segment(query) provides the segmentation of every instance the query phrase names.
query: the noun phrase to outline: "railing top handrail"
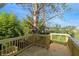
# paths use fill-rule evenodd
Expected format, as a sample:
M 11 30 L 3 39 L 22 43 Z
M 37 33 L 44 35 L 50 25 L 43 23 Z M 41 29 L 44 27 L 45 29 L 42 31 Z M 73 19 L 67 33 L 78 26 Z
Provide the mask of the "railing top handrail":
M 0 40 L 0 44 L 4 42 L 11 41 L 17 40 L 23 38 L 25 36 L 19 36 L 21 37 L 9 38 Z
M 55 35 L 64 36 L 68 36 L 69 39 L 67 40 L 71 40 L 76 47 L 78 47 L 79 50 L 79 40 L 75 38 L 70 36 L 69 34 L 57 33 L 50 33 L 50 35 Z
M 70 39 L 76 47 L 77 46 L 79 50 L 79 40 L 74 38 L 70 36 L 69 39 L 70 37 L 69 41 Z
M 44 35 L 45 34 L 26 34 L 28 35 L 18 37 L 10 38 L 0 40 L 0 44 L 2 44 L 4 42 L 17 40 L 22 39 L 29 36 L 33 35 L 37 36 L 35 35 L 42 36 L 50 36 L 48 34 Z
M 50 35 L 59 35 L 70 36 L 69 34 L 59 33 L 50 33 Z

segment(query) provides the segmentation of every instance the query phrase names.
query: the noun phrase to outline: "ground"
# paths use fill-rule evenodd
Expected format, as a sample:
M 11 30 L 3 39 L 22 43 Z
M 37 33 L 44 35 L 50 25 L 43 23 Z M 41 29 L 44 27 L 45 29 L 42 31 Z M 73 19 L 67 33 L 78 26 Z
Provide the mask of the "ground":
M 70 56 L 71 54 L 71 53 L 68 47 L 58 43 L 52 43 L 51 45 L 50 43 L 50 48 L 48 50 L 44 48 L 36 46 L 33 46 L 29 48 L 24 50 L 22 53 L 18 54 L 18 56 Z

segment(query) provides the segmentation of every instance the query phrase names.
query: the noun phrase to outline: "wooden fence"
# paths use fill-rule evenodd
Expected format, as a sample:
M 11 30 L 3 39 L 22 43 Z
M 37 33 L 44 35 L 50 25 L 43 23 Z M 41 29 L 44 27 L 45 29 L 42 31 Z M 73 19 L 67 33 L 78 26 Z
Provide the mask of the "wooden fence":
M 72 56 L 79 56 L 79 40 L 74 38 L 67 34 L 55 33 L 51 33 L 50 35 L 50 39 L 53 41 L 60 42 L 61 39 L 62 38 L 65 37 L 65 39 L 61 42 L 65 43 L 66 43 L 66 44 L 69 48 L 72 54 Z M 58 38 L 58 36 L 59 36 L 59 37 Z M 60 38 L 60 37 L 61 37 L 61 38 Z
M 79 56 L 79 41 L 77 39 L 73 38 L 69 35 L 68 34 L 54 33 L 50 33 L 50 35 L 46 35 L 34 34 L 29 34 L 26 36 L 24 36 L 13 38 L 0 40 L 0 55 L 3 56 L 16 55 L 21 52 L 25 49 L 33 45 L 35 45 L 43 47 L 48 49 L 50 47 L 50 43 L 51 41 L 55 42 L 59 42 L 58 43 L 62 41 L 63 43 L 67 43 L 66 44 L 69 48 L 71 51 L 72 55 L 74 55 Z M 63 38 L 63 39 L 62 40 L 62 38 Z
M 50 43 L 49 36 L 50 35 L 45 35 L 33 34 L 29 34 L 26 36 L 24 36 L 13 38 L 0 40 L 0 46 L 1 50 L 0 51 L 0 55 L 7 55 L 5 56 L 10 55 L 15 55 L 19 53 L 24 50 L 24 49 L 29 47 L 33 45 L 35 45 L 47 48 L 49 47 L 49 41 Z

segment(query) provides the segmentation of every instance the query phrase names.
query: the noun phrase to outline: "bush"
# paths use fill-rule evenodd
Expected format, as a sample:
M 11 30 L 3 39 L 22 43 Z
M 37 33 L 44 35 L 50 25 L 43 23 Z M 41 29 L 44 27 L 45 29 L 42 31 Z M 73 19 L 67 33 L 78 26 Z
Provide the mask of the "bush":
M 8 14 L 4 12 L 1 14 L 0 15 L 0 39 L 8 38 L 15 37 L 22 35 L 23 33 L 22 34 L 22 29 L 20 25 L 20 22 L 15 15 L 11 13 L 12 14 Z

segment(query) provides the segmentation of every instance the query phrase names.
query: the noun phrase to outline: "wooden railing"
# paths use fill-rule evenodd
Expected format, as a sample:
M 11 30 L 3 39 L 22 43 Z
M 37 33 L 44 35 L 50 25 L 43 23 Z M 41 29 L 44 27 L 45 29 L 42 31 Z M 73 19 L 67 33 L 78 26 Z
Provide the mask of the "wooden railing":
M 27 44 L 26 40 L 27 40 L 23 35 L 22 37 L 18 37 L 9 39 L 6 39 L 0 40 L 0 44 L 1 50 L 0 51 L 0 55 L 13 55 L 17 53 L 19 51 L 29 45 Z
M 66 43 L 66 44 L 69 48 L 73 56 L 79 56 L 79 40 L 72 37 L 68 34 L 55 33 L 50 33 L 50 38 L 54 43 L 54 41 L 57 42 L 61 42 Z M 62 37 L 64 37 L 66 38 L 61 40 Z
M 33 37 L 34 41 L 33 40 L 34 45 L 40 46 L 45 48 L 48 49 L 50 45 L 50 38 L 49 40 L 50 36 L 49 35 L 45 35 L 35 34 L 33 35 L 34 39 Z
M 49 48 L 50 44 L 50 41 L 61 43 L 63 43 L 67 45 L 71 51 L 72 55 L 79 55 L 79 41 L 77 39 L 73 38 L 69 35 L 68 34 L 54 33 L 50 33 L 50 35 L 46 35 L 34 34 L 29 34 L 26 36 L 24 36 L 13 38 L 0 40 L 0 55 L 6 55 L 4 56 L 13 55 L 18 55 L 16 54 L 20 53 L 25 49 L 33 45 L 41 46 L 42 47 Z M 62 38 L 63 38 L 63 39 L 62 40 Z
M 21 52 L 25 49 L 33 45 L 36 45 L 41 46 L 47 48 L 49 47 L 49 42 L 50 44 L 49 40 L 50 41 L 48 37 L 49 37 L 49 35 L 45 35 L 33 34 L 29 34 L 26 36 L 24 36 L 13 38 L 0 40 L 0 46 L 1 50 L 0 51 L 0 55 L 7 55 L 5 56 L 10 55 L 16 55 Z
M 67 38 L 69 38 L 68 43 L 68 45 L 71 51 L 73 56 L 79 56 L 79 40 L 74 38 L 70 36 Z
M 68 42 L 68 36 L 70 35 L 66 34 L 56 33 L 50 33 L 50 39 L 52 42 L 56 42 L 60 43 L 65 44 Z

